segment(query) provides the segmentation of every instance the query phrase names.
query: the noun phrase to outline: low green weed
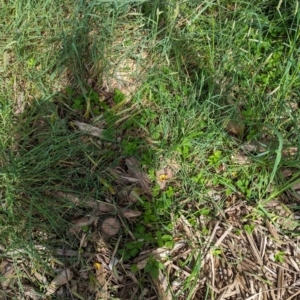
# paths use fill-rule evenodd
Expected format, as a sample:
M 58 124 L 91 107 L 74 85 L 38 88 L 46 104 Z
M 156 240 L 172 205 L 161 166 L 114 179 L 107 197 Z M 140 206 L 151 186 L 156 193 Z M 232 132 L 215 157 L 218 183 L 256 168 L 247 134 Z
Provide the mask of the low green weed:
M 150 257 L 147 261 L 147 263 L 145 267 L 145 272 L 150 274 L 154 279 L 158 279 L 159 275 L 159 270 L 163 270 L 164 268 L 164 264 L 158 261 L 154 258 Z
M 276 253 L 274 257 L 276 262 L 283 263 L 285 262 L 285 252 L 281 251 L 280 251 Z

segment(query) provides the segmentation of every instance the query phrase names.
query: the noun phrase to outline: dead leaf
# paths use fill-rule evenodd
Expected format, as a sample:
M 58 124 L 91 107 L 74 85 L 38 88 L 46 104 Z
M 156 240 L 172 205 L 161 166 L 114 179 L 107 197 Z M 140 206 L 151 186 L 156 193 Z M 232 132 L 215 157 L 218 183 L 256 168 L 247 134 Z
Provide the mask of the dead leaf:
M 139 270 L 143 269 L 146 265 L 149 257 L 152 256 L 156 259 L 160 261 L 161 261 L 171 256 L 171 255 L 179 250 L 185 246 L 185 241 L 180 240 L 175 243 L 173 249 L 171 249 L 164 247 L 159 248 L 155 249 L 142 251 L 138 257 L 134 259 L 134 263 L 136 263 Z
M 1 275 L 5 278 L 1 279 L 1 285 L 4 291 L 6 289 L 10 286 L 11 279 L 12 280 L 15 269 L 12 263 L 11 263 L 6 260 L 5 260 L 1 263 L 0 268 Z
M 254 140 L 252 141 L 251 141 L 242 145 L 241 148 L 243 150 L 249 152 L 256 152 L 261 153 L 267 151 L 272 144 L 274 145 L 274 141 L 264 140 L 256 141 L 258 140 Z
M 24 92 L 22 92 L 16 97 L 15 104 L 15 111 L 14 111 L 16 115 L 19 115 L 23 113 L 25 109 L 26 104 L 24 100 Z
M 142 213 L 143 212 L 128 209 L 122 208 L 121 209 L 122 213 L 124 217 L 129 218 L 137 217 L 141 215 Z
M 92 199 L 88 199 L 84 202 L 79 199 L 76 195 L 68 193 L 58 192 L 57 191 L 56 195 L 67 199 L 76 205 L 84 205 L 88 207 L 93 208 L 95 209 L 94 214 L 96 215 L 100 215 L 108 213 L 119 213 L 121 212 L 123 216 L 128 218 L 137 217 L 141 215 L 141 212 L 124 208 L 120 208 L 112 204 L 107 203 L 98 201 Z M 88 225 L 92 224 L 97 218 L 95 217 L 91 217 L 93 218 L 81 218 L 73 221 L 74 227 L 74 228 L 78 227 L 79 228 Z
M 135 187 L 130 191 L 129 196 L 130 197 L 128 197 L 131 203 L 136 203 L 140 198 L 140 197 L 143 193 L 143 192 L 140 188 L 136 187 Z
M 169 282 L 166 277 L 160 269 L 159 271 L 159 275 L 157 279 L 153 278 L 152 279 L 153 282 L 157 289 L 159 297 L 159 299 L 164 300 L 172 300 L 173 298 L 170 288 Z
M 67 249 L 58 249 L 60 248 L 56 249 L 54 253 L 56 254 L 56 255 L 69 257 L 76 256 L 78 255 L 78 251 Z
M 297 219 L 296 221 L 295 215 L 288 207 L 279 201 L 277 200 L 271 200 L 273 201 L 269 201 L 266 207 L 275 214 L 276 214 L 275 224 L 278 228 L 286 230 L 295 230 L 297 226 L 298 227 L 299 223 Z M 267 227 L 273 236 L 274 236 L 270 230 L 268 226 Z M 279 239 L 278 235 L 276 238 Z
M 82 228 L 83 227 L 88 226 L 95 222 L 97 219 L 97 217 L 84 217 L 72 221 L 72 227 L 70 229 L 71 232 L 78 233 Z
M 33 272 L 32 271 L 32 275 L 38 280 L 38 282 L 45 284 L 49 283 L 48 282 L 47 278 L 43 275 L 41 274 L 36 270 Z
M 256 152 L 261 153 L 270 150 L 276 150 L 278 147 L 278 141 L 274 140 L 262 139 L 260 140 L 253 140 L 249 142 L 242 145 L 240 149 L 250 152 Z M 291 147 L 287 147 L 282 150 L 282 155 L 285 156 L 293 156 L 297 154 L 298 153 L 298 149 L 299 148 L 290 146 Z
M 120 176 L 118 177 L 120 178 L 116 179 L 118 183 L 129 184 L 136 183 L 140 182 L 138 181 L 140 180 L 134 177 L 124 176 Z
M 150 195 L 151 193 L 150 184 L 150 180 L 148 176 L 145 172 L 141 170 L 141 167 L 139 163 L 136 158 L 132 157 L 127 157 L 129 158 L 125 158 L 125 163 L 128 169 L 128 173 L 135 178 L 138 179 L 138 183 L 139 187 L 143 190 L 144 193 Z
M 248 156 L 236 153 L 231 156 L 231 159 L 234 164 L 242 165 L 249 164 L 250 161 L 249 160 Z
M 31 286 L 23 283 L 22 286 L 22 287 L 24 291 L 24 295 L 28 297 L 33 300 L 37 300 L 41 299 L 41 295 Z
M 300 189 L 300 182 L 293 184 L 291 188 L 295 191 L 299 193 Z
M 113 217 L 109 217 L 102 221 L 101 228 L 102 232 L 108 236 L 110 236 L 110 237 L 115 235 L 119 232 L 120 228 L 120 224 L 117 218 Z
M 54 294 L 57 289 L 71 280 L 74 276 L 73 272 L 69 269 L 68 268 L 66 269 L 61 271 L 52 281 L 49 285 L 47 289 L 46 296 L 50 296 L 50 295 Z
M 76 195 L 70 193 L 56 192 L 55 194 L 60 197 L 66 198 L 74 204 L 80 206 L 80 205 L 85 206 L 90 208 L 94 208 L 96 211 L 97 212 L 101 214 L 102 213 L 112 212 L 116 211 L 115 205 L 99 201 L 89 198 L 84 200 L 84 201 L 79 199 Z
M 275 140 L 271 140 L 263 139 L 261 140 L 254 140 L 247 143 L 241 146 L 241 150 L 242 149 L 249 152 L 256 152 L 261 153 L 270 150 L 276 150 L 278 147 L 278 142 Z M 295 156 L 298 152 L 298 147 L 294 147 L 290 146 L 292 147 L 287 147 L 282 150 L 282 155 L 285 156 Z
M 1 274 L 4 274 L 6 269 L 6 265 L 7 267 L 9 265 L 9 261 L 5 260 L 4 259 L 0 265 L 0 270 Z M 4 250 L 2 249 L 1 249 L 2 251 Z
M 90 135 L 97 137 L 102 137 L 102 135 L 103 129 L 97 128 L 99 127 L 92 126 L 92 125 L 77 121 L 73 121 L 72 123 L 79 128 L 79 130 L 84 132 Z
M 245 127 L 245 126 L 241 119 L 239 120 L 229 120 L 225 123 L 225 127 L 228 133 L 238 136 L 244 135 L 243 134 Z
M 285 178 L 287 178 L 293 175 L 293 173 L 294 173 L 292 169 L 288 168 L 283 168 L 282 171 L 282 176 Z

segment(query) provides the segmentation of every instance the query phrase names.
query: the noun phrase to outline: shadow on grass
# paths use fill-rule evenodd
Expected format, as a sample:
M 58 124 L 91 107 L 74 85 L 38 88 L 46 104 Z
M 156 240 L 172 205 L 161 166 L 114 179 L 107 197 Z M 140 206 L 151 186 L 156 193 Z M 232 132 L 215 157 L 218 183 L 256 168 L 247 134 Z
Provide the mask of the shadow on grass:
M 106 56 L 113 44 L 115 27 L 119 15 L 127 10 L 126 6 L 115 7 L 111 4 L 99 4 L 80 1 L 74 18 L 69 20 L 72 25 L 70 29 L 61 32 L 60 52 L 61 56 L 56 63 L 56 67 L 62 70 L 62 85 L 65 89 L 44 99 L 38 99 L 17 116 L 17 120 L 12 133 L 13 138 L 2 148 L 3 203 L 1 213 L 3 223 L 0 239 L 3 246 L 1 258 L 10 257 L 26 260 L 31 268 L 38 269 L 42 276 L 49 280 L 53 279 L 58 268 L 70 269 L 76 281 L 78 294 L 84 298 L 88 297 L 85 293 L 89 288 L 91 294 L 98 295 L 103 287 L 100 282 L 91 283 L 87 278 L 94 275 L 93 263 L 97 261 L 109 265 L 111 248 L 117 240 L 101 245 L 102 239 L 99 230 L 98 215 L 95 215 L 96 200 L 107 202 L 117 205 L 114 185 L 118 185 L 107 168 L 123 168 L 121 160 L 124 156 L 123 149 L 126 145 L 126 140 L 122 143 L 118 142 L 126 130 L 122 128 L 122 122 L 116 123 L 123 117 L 116 109 L 117 103 L 124 109 L 120 103 L 124 97 L 121 91 L 117 94 L 110 90 L 103 88 L 103 75 L 107 70 L 109 60 Z M 103 134 L 99 137 L 94 137 L 79 130 L 74 124 L 79 121 L 97 127 Z M 69 284 L 59 299 L 73 299 Z M 142 154 L 136 147 L 131 149 L 130 155 L 138 157 Z M 81 230 L 72 233 L 70 229 L 75 221 Z M 33 288 L 38 291 L 38 282 L 27 278 Z M 14 290 L 7 289 L 7 295 L 17 294 L 17 283 Z M 128 293 L 122 290 L 119 299 L 128 298 Z M 51 266 L 47 260 L 54 260 L 60 263 L 55 266 Z M 126 239 L 127 234 L 123 228 L 120 233 Z M 22 282 L 18 290 L 23 291 Z M 110 214 L 116 216 L 116 210 Z M 79 221 L 88 221 L 82 225 Z M 45 285 L 45 291 L 49 291 Z

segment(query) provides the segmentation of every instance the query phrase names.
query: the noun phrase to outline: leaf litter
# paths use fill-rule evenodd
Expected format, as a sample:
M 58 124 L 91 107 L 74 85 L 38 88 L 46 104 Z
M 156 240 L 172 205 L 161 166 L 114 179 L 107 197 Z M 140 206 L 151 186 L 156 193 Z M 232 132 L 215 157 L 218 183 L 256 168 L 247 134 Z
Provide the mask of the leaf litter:
M 84 268 L 76 263 L 59 271 L 47 286 L 46 295 L 62 295 L 66 293 L 65 288 L 69 284 L 69 293 L 80 299 L 85 299 L 87 290 L 96 299 L 109 299 L 117 294 L 120 299 L 130 299 L 139 292 L 141 299 L 150 299 L 155 295 L 160 299 L 184 299 L 188 296 L 192 299 L 204 299 L 208 286 L 213 297 L 218 300 L 233 299 L 284 299 L 296 299 L 300 288 L 300 257 L 297 237 L 293 240 L 286 236 L 285 230 L 297 230 L 296 217 L 287 206 L 276 200 L 270 201 L 265 208 L 277 217 L 272 219 L 256 218 L 252 227 L 247 227 L 247 217 L 252 215 L 254 209 L 238 198 L 225 209 L 223 214 L 217 215 L 218 220 L 203 216 L 197 220 L 198 226 L 192 225 L 182 214 L 177 223 L 177 227 L 173 239 L 173 247 L 156 247 L 141 251 L 132 261 L 139 273 L 133 274 L 129 262 L 123 263 L 116 253 L 119 247 L 117 242 L 115 249 L 111 249 L 110 239 L 122 229 L 128 230 L 122 218 L 133 219 L 141 215 L 140 211 L 132 210 L 119 204 L 100 201 L 90 198 L 82 199 L 74 194 L 62 192 L 53 192 L 56 196 L 68 199 L 72 205 L 90 207 L 92 216 L 82 216 L 71 221 L 70 232 L 80 240 L 81 256 L 87 260 L 87 264 Z M 112 170 L 116 184 L 116 195 L 119 189 L 135 190 L 137 196 L 151 191 L 150 180 L 135 158 L 130 157 L 126 160 L 127 172 Z M 139 291 L 139 281 L 135 276 L 145 269 L 149 259 L 154 259 L 162 264 L 163 268 L 158 270 L 158 276 L 147 275 L 152 288 Z M 78 256 L 80 252 L 65 248 L 52 251 L 53 255 L 64 257 Z M 156 180 L 160 180 L 163 174 L 167 184 L 175 174 L 166 167 L 157 172 Z M 1 266 L 2 274 L 7 278 L 1 286 L 7 289 L 10 283 L 9 279 L 13 272 L 4 272 L 10 264 L 4 261 Z M 30 299 L 39 299 L 38 294 L 33 287 L 27 286 L 26 293 Z M 181 283 L 188 280 L 192 283 L 188 288 L 184 288 Z M 83 228 L 88 226 L 92 229 L 88 235 Z M 105 228 L 100 229 L 106 220 L 110 220 Z M 199 273 L 194 274 L 194 268 L 199 268 Z M 123 178 L 131 178 L 124 182 Z M 202 229 L 205 234 L 199 234 Z M 186 260 L 191 261 L 187 266 Z
M 217 215 L 218 220 L 203 216 L 198 218 L 196 227 L 182 215 L 177 221 L 177 227 L 172 238 L 174 243 L 172 247 L 154 247 L 148 246 L 148 250 L 143 249 L 132 261 L 124 263 L 117 253 L 119 242 L 112 250 L 112 242 L 122 237 L 122 230 L 127 231 L 132 240 L 136 240 L 123 218 L 133 223 L 143 212 L 129 208 L 144 196 L 151 201 L 151 181 L 135 157 L 129 156 L 124 159 L 126 169 L 109 167 L 108 171 L 112 178 L 112 187 L 108 189 L 112 197 L 108 197 L 105 201 L 79 195 L 53 190 L 48 191 L 57 197 L 65 198 L 77 207 L 89 208 L 89 214 L 75 217 L 70 222 L 69 233 L 79 240 L 79 250 L 64 248 L 49 249 L 35 244 L 36 249 L 54 258 L 79 257 L 87 262 L 83 265 L 78 262 L 60 269 L 61 263 L 54 263 L 54 269 L 57 273 L 51 280 L 47 276 L 45 296 L 61 296 L 68 294 L 83 300 L 91 296 L 97 299 L 110 299 L 116 296 L 120 299 L 132 299 L 139 294 L 139 299 L 187 299 L 204 299 L 208 287 L 215 300 L 254 299 L 296 299 L 300 288 L 300 257 L 297 237 L 293 240 L 287 237 L 285 231 L 296 231 L 298 224 L 295 213 L 278 200 L 269 201 L 265 208 L 274 215 L 271 219 L 255 219 L 253 228 L 246 225 L 244 218 L 254 213 L 252 207 L 248 206 L 237 195 L 237 200 L 227 206 L 223 213 Z M 156 171 L 156 182 L 162 191 L 172 183 L 180 167 L 175 161 L 167 161 L 164 167 Z M 140 290 L 138 276 L 146 267 L 149 259 L 154 259 L 163 265 L 155 277 L 149 273 L 146 280 L 151 284 L 151 288 Z M 248 153 L 252 151 L 267 151 L 247 143 L 232 159 L 234 163 L 242 165 L 252 163 Z M 8 291 L 15 272 L 14 266 L 8 260 L 1 263 L 1 274 L 5 279 L 2 283 L 2 289 Z M 85 123 L 75 121 L 74 124 L 85 133 L 101 139 L 102 129 Z M 40 295 L 33 286 L 26 284 L 23 293 L 30 299 L 39 299 Z M 217 203 L 222 197 L 215 197 L 215 192 L 211 186 L 210 195 Z M 291 176 L 294 172 L 286 168 L 284 176 Z M 181 283 L 187 281 L 191 283 L 186 289 Z M 131 269 L 133 265 L 138 269 L 134 274 Z M 296 183 L 292 188 L 297 191 Z M 198 267 L 199 273 L 193 273 Z M 204 233 L 198 234 L 202 229 Z M 18 254 L 22 254 L 21 248 Z
M 72 123 L 76 126 L 77 126 L 79 130 L 89 135 L 96 137 L 101 138 L 103 134 L 103 129 L 97 127 L 89 124 L 77 121 L 73 121 Z
M 58 288 L 64 285 L 70 281 L 74 276 L 73 272 L 69 269 L 65 269 L 65 270 L 60 271 L 56 277 L 52 280 L 48 287 L 46 292 L 46 296 L 49 296 L 55 293 Z

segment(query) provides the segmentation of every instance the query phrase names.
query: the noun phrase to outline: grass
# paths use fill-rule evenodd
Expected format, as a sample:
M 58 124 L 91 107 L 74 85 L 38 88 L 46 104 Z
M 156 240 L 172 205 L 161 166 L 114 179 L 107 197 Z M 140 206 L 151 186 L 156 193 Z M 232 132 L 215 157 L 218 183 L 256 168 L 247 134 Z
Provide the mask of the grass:
M 1 204 L 0 259 L 1 298 L 6 299 L 117 299 L 211 299 L 258 299 L 264 295 L 269 299 L 291 299 L 297 295 L 297 288 L 289 288 L 298 280 L 298 200 L 297 185 L 299 181 L 299 56 L 297 47 L 299 36 L 299 9 L 297 1 L 255 1 L 250 4 L 241 0 L 213 1 L 93 1 L 65 2 L 59 5 L 51 1 L 23 1 L 2 2 L 1 16 L 0 79 Z M 103 226 L 108 217 L 119 230 L 117 235 L 110 236 Z

